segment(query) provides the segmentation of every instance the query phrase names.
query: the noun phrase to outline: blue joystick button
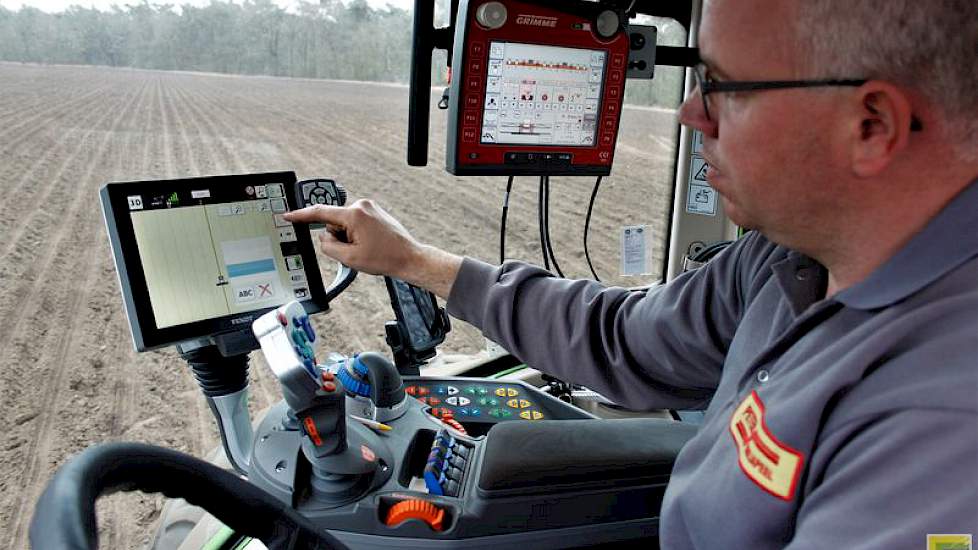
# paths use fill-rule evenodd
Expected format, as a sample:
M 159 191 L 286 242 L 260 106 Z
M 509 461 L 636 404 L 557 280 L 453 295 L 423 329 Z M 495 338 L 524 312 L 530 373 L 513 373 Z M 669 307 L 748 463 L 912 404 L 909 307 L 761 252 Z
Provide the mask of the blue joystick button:
M 444 492 L 439 480 L 441 476 L 426 468 L 424 472 L 424 477 L 425 483 L 430 493 L 438 496 L 444 495 Z
M 355 379 L 352 374 L 348 372 L 345 368 L 341 368 L 337 374 L 337 376 L 342 383 L 346 390 L 354 394 L 366 397 L 370 396 L 371 389 L 370 385 Z
M 310 342 L 314 342 L 316 338 L 315 332 L 312 327 L 308 316 L 301 316 L 301 328 L 304 330 L 305 334 Z
M 361 376 L 365 376 L 368 374 L 368 370 L 367 366 L 363 364 L 360 360 L 358 355 L 353 358 L 353 368 L 355 372 Z

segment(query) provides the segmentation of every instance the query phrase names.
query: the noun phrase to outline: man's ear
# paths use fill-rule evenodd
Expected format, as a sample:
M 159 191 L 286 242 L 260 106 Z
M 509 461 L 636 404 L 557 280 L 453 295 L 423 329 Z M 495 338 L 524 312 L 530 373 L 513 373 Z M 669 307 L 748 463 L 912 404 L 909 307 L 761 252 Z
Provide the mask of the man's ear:
M 913 117 L 911 105 L 908 96 L 896 86 L 882 81 L 870 81 L 856 90 L 854 98 L 858 127 L 853 136 L 851 151 L 852 172 L 859 177 L 868 177 L 879 175 L 908 144 Z

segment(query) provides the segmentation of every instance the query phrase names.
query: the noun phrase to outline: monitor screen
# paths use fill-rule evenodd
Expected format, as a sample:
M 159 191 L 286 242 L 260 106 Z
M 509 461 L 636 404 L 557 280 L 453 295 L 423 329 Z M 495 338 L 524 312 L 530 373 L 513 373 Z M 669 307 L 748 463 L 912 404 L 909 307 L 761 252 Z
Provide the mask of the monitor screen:
M 490 42 L 481 138 L 481 144 L 530 145 L 591 146 L 595 144 L 598 117 L 607 55 L 604 51 L 575 48 L 496 41 Z
M 151 198 L 151 203 L 129 211 L 156 325 L 160 328 L 282 305 L 292 300 L 308 300 L 309 294 L 301 257 L 295 249 L 296 234 L 292 224 L 281 219 L 280 214 L 287 210 L 282 182 L 251 187 L 253 195 L 242 194 L 234 200 L 210 204 L 181 204 L 175 192 L 172 197 L 175 203 L 164 197 Z M 194 191 L 198 196 L 210 195 L 208 188 Z
M 295 177 L 293 173 L 263 174 L 108 184 L 102 190 L 103 207 L 136 347 L 140 350 L 245 328 L 261 313 L 294 300 L 307 302 L 306 311 L 321 311 L 324 291 L 308 227 L 293 225 L 282 216 L 295 205 Z

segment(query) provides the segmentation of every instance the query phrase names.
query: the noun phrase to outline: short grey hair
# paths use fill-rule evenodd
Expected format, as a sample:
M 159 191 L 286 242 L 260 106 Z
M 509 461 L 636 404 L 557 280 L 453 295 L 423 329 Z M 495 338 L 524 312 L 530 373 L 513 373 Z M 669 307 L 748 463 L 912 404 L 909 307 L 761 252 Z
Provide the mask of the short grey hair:
M 795 0 L 797 36 L 805 67 L 814 73 L 806 76 L 816 78 L 866 78 L 886 80 L 919 92 L 944 116 L 946 138 L 953 142 L 959 158 L 978 162 L 978 0 Z

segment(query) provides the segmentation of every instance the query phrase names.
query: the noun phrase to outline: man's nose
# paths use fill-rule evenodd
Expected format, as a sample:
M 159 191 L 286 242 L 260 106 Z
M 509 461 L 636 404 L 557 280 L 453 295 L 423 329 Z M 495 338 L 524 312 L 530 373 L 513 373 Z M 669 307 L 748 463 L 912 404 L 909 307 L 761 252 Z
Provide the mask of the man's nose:
M 701 131 L 705 136 L 716 137 L 717 131 L 717 125 L 707 115 L 699 89 L 695 88 L 692 93 L 688 96 L 680 107 L 679 112 L 679 122 L 688 127 Z

